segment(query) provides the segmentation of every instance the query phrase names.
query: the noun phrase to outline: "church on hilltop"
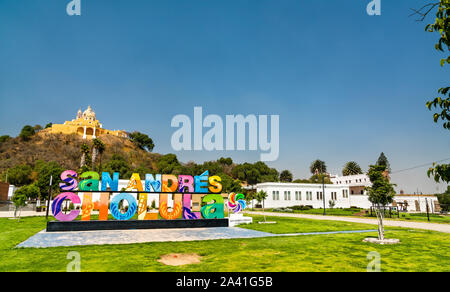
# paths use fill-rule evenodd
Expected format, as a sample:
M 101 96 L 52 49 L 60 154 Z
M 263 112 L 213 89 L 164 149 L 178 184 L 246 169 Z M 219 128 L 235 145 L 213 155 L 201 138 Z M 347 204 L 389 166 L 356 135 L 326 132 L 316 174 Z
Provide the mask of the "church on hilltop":
M 83 137 L 83 139 L 93 139 L 101 135 L 112 135 L 120 137 L 128 137 L 127 132 L 120 130 L 110 130 L 104 129 L 101 123 L 97 119 L 95 113 L 89 105 L 88 108 L 83 112 L 79 110 L 75 119 L 71 121 L 67 121 L 63 124 L 53 124 L 50 128 L 46 129 L 47 132 L 57 134 L 55 133 L 70 134 L 77 134 Z

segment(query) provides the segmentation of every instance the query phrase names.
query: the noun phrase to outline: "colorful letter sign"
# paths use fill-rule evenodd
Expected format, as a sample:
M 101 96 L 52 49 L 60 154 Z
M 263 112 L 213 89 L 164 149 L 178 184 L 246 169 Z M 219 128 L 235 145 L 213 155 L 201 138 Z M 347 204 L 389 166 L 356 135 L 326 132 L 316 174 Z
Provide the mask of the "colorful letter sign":
M 52 205 L 52 211 L 55 218 L 60 221 L 72 221 L 80 215 L 80 210 L 71 210 L 67 215 L 63 211 L 65 200 L 69 200 L 72 205 L 81 205 L 81 199 L 75 192 L 82 193 L 83 199 L 81 217 L 81 221 L 89 221 L 93 210 L 99 210 L 99 220 L 103 221 L 108 220 L 109 213 L 117 220 L 129 220 L 137 213 L 137 220 L 158 220 L 158 213 L 148 211 L 148 200 L 149 194 L 159 195 L 159 216 L 163 219 L 169 220 L 184 219 L 191 220 L 202 219 L 215 219 L 224 218 L 224 198 L 220 193 L 222 189 L 221 178 L 217 176 L 210 176 L 207 170 L 199 176 L 183 175 L 177 175 L 145 174 L 145 181 L 141 181 L 140 175 L 136 173 L 131 176 L 126 188 L 119 189 L 119 173 L 113 173 L 112 178 L 109 173 L 105 172 L 100 175 L 92 171 L 86 172 L 79 175 L 73 170 L 66 170 L 61 175 L 60 188 L 63 192 L 54 199 Z M 228 199 L 228 208 L 235 213 L 241 212 L 246 206 L 244 195 L 231 193 Z M 193 212 L 192 193 L 201 196 L 202 205 L 199 212 Z M 169 207 L 169 195 L 172 196 L 173 206 Z M 100 200 L 94 202 L 92 197 L 100 195 Z

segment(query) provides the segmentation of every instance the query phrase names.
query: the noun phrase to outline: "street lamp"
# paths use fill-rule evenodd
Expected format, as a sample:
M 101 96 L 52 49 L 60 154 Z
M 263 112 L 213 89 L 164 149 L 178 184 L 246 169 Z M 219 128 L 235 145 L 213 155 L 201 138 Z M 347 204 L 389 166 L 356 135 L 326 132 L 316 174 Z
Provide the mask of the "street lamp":
M 326 173 L 319 172 L 319 171 L 317 168 L 315 171 L 315 174 L 320 175 L 318 174 L 322 174 L 322 191 L 323 207 L 323 214 L 324 216 L 326 215 L 326 211 L 325 194 L 325 189 L 324 178 Z

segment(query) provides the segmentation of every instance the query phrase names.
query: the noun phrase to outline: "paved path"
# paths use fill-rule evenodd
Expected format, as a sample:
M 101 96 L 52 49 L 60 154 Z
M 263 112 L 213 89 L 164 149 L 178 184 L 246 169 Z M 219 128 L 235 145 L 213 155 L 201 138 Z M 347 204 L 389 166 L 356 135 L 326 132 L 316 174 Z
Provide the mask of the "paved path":
M 21 217 L 38 216 L 45 216 L 46 212 L 25 211 L 23 211 L 21 212 Z M 14 211 L 1 211 L 0 214 L 0 218 L 13 218 L 14 216 Z M 19 210 L 17 213 L 17 216 L 19 216 Z M 51 211 L 49 215 L 50 216 L 52 216 Z
M 304 233 L 282 234 L 275 234 L 252 230 L 234 227 L 215 227 L 217 228 L 171 229 L 126 230 L 92 231 L 68 232 L 47 232 L 44 230 L 36 234 L 18 245 L 17 247 L 25 247 L 42 248 L 64 246 L 98 245 L 111 244 L 126 244 L 156 242 L 168 242 L 191 241 L 207 240 L 268 237 L 291 236 L 311 235 L 334 234 L 359 233 L 376 232 L 376 230 L 340 231 L 330 232 L 318 232 Z
M 258 215 L 262 215 L 280 217 L 288 217 L 301 218 L 321 220 L 326 220 L 339 221 L 359 223 L 372 224 L 378 224 L 376 219 L 362 218 L 349 217 L 341 216 L 327 216 L 317 215 L 303 214 L 287 213 L 265 212 L 253 212 L 249 211 L 248 214 Z M 409 228 L 422 229 L 441 232 L 450 233 L 450 224 L 427 223 L 421 222 L 417 222 L 388 220 L 384 220 L 384 226 L 398 227 Z

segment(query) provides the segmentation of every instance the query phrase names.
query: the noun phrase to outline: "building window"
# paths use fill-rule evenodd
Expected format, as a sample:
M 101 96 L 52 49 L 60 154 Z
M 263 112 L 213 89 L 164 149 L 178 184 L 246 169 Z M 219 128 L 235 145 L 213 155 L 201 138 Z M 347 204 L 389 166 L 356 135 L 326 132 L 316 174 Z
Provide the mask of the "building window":
M 317 200 L 323 200 L 323 193 L 321 192 L 316 192 L 317 198 Z
M 275 200 L 279 200 L 279 191 L 273 191 L 272 194 L 274 202 Z
M 342 190 L 343 198 L 348 198 L 348 190 Z
M 337 192 L 331 192 L 331 196 L 332 200 L 337 200 Z

